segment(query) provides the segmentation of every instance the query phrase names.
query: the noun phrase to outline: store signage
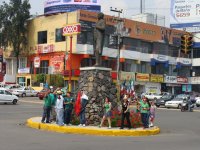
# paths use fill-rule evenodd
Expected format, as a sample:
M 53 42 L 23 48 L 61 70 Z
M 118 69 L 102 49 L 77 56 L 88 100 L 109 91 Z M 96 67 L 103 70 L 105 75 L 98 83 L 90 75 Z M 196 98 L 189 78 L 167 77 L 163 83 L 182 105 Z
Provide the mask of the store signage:
M 151 74 L 150 79 L 151 82 L 158 82 L 163 83 L 164 81 L 163 75 L 159 75 Z
M 188 79 L 184 77 L 177 77 L 177 82 L 180 83 L 188 83 Z
M 81 32 L 81 24 L 77 23 L 79 24 L 74 24 L 68 25 L 64 27 L 63 28 L 63 36 L 67 36 L 71 35 L 78 34 Z
M 152 54 L 153 55 L 153 59 L 154 59 L 160 62 L 164 62 L 168 61 L 168 56 L 164 55 Z
M 55 51 L 55 45 L 54 44 L 51 44 L 47 45 L 38 45 L 37 49 L 38 53 L 38 54 L 45 53 L 51 53 Z
M 192 63 L 191 59 L 183 58 L 177 58 L 177 63 L 180 63 L 184 65 L 191 65 Z
M 190 78 L 191 80 L 191 84 L 200 84 L 200 77 L 192 77 Z
M 149 74 L 136 73 L 136 81 L 149 81 L 150 76 L 149 75 Z
M 22 68 L 18 69 L 18 73 L 20 74 L 24 74 L 22 73 L 26 74 L 24 73 L 30 73 L 30 68 Z
M 40 66 L 40 57 L 35 57 L 34 60 L 34 66 L 35 68 L 39 68 Z
M 127 81 L 131 80 L 135 80 L 135 73 L 133 72 L 121 72 L 120 75 L 120 80 L 122 81 L 126 80 Z
M 177 83 L 177 76 L 165 76 L 164 78 L 164 82 L 167 83 Z

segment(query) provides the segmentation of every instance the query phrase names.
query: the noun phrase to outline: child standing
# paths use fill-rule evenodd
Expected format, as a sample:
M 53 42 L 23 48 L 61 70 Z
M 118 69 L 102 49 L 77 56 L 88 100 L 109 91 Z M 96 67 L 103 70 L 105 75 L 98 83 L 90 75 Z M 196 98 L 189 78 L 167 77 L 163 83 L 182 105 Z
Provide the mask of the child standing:
M 149 127 L 153 127 L 154 126 L 153 123 L 154 125 L 155 113 L 156 107 L 154 103 L 154 101 L 151 102 L 150 113 L 150 121 L 149 119 L 150 122 Z

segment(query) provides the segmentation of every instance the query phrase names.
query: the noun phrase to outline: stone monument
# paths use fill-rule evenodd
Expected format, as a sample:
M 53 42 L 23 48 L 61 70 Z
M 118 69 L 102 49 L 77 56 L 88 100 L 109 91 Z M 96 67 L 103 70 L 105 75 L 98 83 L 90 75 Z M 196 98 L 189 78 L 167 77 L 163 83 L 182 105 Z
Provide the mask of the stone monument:
M 115 108 L 117 105 L 117 97 L 116 92 L 117 94 L 117 89 L 115 85 L 112 80 L 111 73 L 112 68 L 108 68 L 102 67 L 101 62 L 101 58 L 103 49 L 104 39 L 105 24 L 104 15 L 103 13 L 99 13 L 98 16 L 98 21 L 94 29 L 94 46 L 93 44 L 94 49 L 94 53 L 96 58 L 96 62 L 95 66 L 90 67 L 86 67 L 80 68 L 81 73 L 80 74 L 79 81 L 78 86 L 79 84 L 79 91 L 84 90 L 86 95 L 89 97 L 89 101 L 86 107 L 86 118 L 87 122 L 86 123 L 90 125 L 99 125 L 102 117 L 104 113 L 104 105 L 105 99 L 107 96 L 112 104 L 112 108 Z

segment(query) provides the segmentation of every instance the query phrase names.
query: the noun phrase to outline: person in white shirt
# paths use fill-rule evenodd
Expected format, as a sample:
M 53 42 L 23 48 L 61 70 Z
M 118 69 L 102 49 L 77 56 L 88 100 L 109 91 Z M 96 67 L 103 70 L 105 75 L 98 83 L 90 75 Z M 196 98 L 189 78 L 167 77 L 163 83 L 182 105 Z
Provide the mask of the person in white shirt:
M 80 125 L 78 126 L 85 126 L 86 119 L 85 118 L 85 112 L 86 106 L 88 103 L 88 97 L 83 90 L 82 92 L 81 90 L 82 95 L 81 96 L 81 104 L 80 119 Z
M 63 117 L 64 113 L 64 109 L 63 105 L 64 103 L 64 99 L 62 95 L 62 93 L 60 90 L 56 92 L 57 96 L 56 97 L 56 105 L 55 103 L 56 115 L 57 121 L 56 122 L 59 126 L 63 126 L 64 124 L 64 119 L 63 121 L 64 117 L 63 119 L 64 115 Z

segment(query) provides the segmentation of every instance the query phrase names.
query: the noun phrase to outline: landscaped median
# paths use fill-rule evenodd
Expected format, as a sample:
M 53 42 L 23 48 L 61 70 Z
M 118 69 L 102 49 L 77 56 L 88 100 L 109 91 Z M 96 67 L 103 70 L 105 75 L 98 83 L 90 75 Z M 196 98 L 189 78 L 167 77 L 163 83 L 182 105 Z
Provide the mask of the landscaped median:
M 147 128 L 149 129 L 138 128 L 129 130 L 123 129 L 125 130 L 121 130 L 117 128 L 108 129 L 106 128 L 100 128 L 92 126 L 81 127 L 77 126 L 59 126 L 55 124 L 48 124 L 40 123 L 41 117 L 35 117 L 27 120 L 27 126 L 31 127 L 31 128 L 43 130 L 55 132 L 71 134 L 83 134 L 90 135 L 109 136 L 146 136 L 155 135 L 160 133 L 160 129 L 157 127 Z

